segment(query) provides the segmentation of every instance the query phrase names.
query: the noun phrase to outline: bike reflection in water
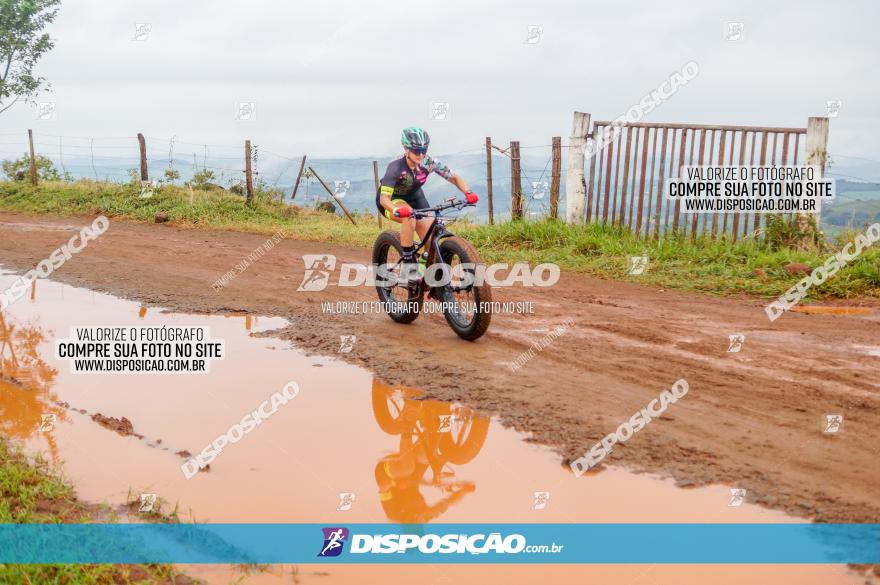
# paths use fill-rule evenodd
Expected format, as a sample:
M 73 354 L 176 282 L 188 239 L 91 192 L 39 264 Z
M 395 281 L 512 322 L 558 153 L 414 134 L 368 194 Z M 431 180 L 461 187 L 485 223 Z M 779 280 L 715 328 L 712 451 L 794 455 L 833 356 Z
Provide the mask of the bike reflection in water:
M 417 391 L 410 389 L 392 388 L 374 377 L 372 388 L 372 405 L 375 418 L 381 429 L 388 434 L 401 436 L 398 452 L 382 456 L 375 468 L 375 477 L 379 490 L 380 501 L 388 519 L 399 523 L 422 523 L 434 520 L 476 488 L 474 481 L 456 479 L 452 465 L 464 465 L 474 459 L 484 445 L 491 421 L 486 417 L 478 416 L 469 408 L 460 405 L 432 400 L 416 400 Z M 429 503 L 421 491 L 425 487 L 436 488 L 442 496 L 436 503 Z

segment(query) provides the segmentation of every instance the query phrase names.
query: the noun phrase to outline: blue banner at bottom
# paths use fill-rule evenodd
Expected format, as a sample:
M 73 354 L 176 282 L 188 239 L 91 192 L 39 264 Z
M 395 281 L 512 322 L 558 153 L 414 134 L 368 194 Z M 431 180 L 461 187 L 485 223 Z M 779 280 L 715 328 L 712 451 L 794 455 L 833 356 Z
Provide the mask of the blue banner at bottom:
M 0 563 L 310 563 L 399 564 L 438 563 L 501 564 L 717 564 L 880 564 L 880 524 L 439 524 L 417 525 L 374 524 L 42 524 L 0 524 Z

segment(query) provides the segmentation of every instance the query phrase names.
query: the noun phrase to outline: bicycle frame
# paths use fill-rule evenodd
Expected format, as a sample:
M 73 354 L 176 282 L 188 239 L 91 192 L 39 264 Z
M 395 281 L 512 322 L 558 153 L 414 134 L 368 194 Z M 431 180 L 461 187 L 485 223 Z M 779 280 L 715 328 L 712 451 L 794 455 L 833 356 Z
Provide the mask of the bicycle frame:
M 446 204 L 417 210 L 413 210 L 412 218 L 419 219 L 430 217 L 433 213 L 433 220 L 428 229 L 425 236 L 415 251 L 417 255 L 422 253 L 423 249 L 430 244 L 427 260 L 429 266 L 438 262 L 445 263 L 440 252 L 440 242 L 443 238 L 455 235 L 447 229 L 441 211 L 454 208 L 459 209 L 475 206 L 464 201 L 457 201 L 453 198 L 449 198 Z M 420 281 L 420 286 L 425 286 L 424 281 Z M 393 266 L 400 265 L 402 259 Z
M 425 237 L 416 249 L 416 254 L 421 253 L 424 248 L 430 243 L 427 261 L 429 265 L 434 263 L 435 259 L 439 257 L 442 262 L 442 256 L 440 253 L 439 243 L 442 238 L 454 236 L 447 228 L 439 211 L 435 211 L 433 220 L 426 233 Z

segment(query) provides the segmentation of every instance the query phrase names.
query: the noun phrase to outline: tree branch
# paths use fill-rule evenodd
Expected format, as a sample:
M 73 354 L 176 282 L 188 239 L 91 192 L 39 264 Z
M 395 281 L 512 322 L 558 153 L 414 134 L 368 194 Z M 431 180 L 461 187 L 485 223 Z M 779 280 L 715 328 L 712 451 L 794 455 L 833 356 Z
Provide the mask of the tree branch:
M 0 113 L 2 113 L 11 107 L 17 102 L 22 100 L 17 97 L 13 99 L 13 101 L 6 106 L 1 109 L 0 108 Z
M 0 77 L 0 81 L 5 82 L 7 78 L 11 65 L 14 54 L 14 50 L 10 52 L 7 61 L 4 73 L 2 77 Z

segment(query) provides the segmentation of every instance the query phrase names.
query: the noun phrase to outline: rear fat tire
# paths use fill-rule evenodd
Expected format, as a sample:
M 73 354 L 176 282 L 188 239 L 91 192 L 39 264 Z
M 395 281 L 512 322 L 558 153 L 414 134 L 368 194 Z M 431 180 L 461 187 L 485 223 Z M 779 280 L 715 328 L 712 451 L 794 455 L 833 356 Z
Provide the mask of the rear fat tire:
M 400 435 L 411 431 L 415 426 L 418 416 L 418 407 L 410 400 L 403 398 L 403 409 L 395 416 L 389 403 L 392 393 L 389 389 L 379 386 L 374 382 L 372 393 L 372 407 L 375 419 L 382 430 L 386 433 L 392 435 Z
M 410 287 L 406 305 L 399 311 L 388 311 L 389 317 L 396 322 L 404 324 L 412 323 L 418 317 L 421 312 L 424 293 L 423 286 Z M 377 268 L 387 262 L 388 252 L 393 247 L 402 258 L 403 252 L 399 232 L 389 230 L 380 234 L 374 244 L 372 255 L 372 262 Z M 391 296 L 391 292 L 396 287 L 383 287 L 377 284 L 376 288 L 379 299 L 384 303 L 402 303 Z M 375 278 L 381 278 L 378 273 Z
M 457 465 L 463 465 L 473 460 L 480 451 L 484 444 L 489 430 L 490 421 L 487 417 L 472 416 L 467 435 L 462 443 L 456 444 L 453 440 L 450 433 L 444 433 L 440 440 L 439 449 L 442 455 L 451 463 Z

